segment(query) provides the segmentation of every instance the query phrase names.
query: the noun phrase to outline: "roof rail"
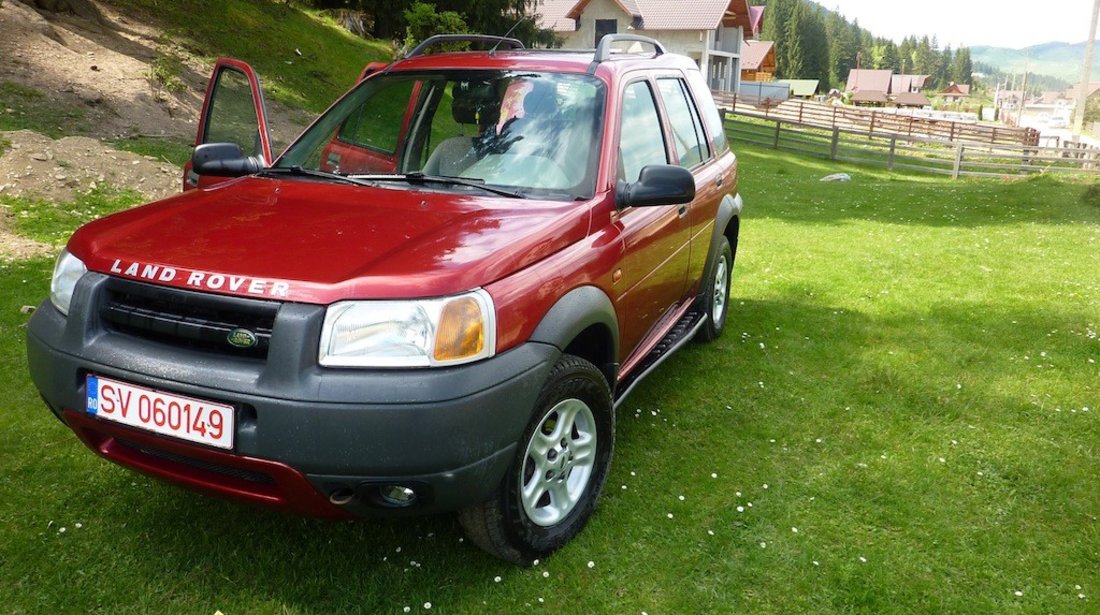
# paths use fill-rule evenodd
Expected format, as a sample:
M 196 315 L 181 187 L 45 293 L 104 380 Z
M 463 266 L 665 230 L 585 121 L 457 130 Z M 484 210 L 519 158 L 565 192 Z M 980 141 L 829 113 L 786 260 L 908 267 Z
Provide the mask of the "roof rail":
M 654 57 L 667 53 L 663 45 L 655 39 L 645 36 L 627 33 L 614 33 L 605 35 L 599 42 L 595 52 L 594 63 L 600 63 L 609 60 L 611 56 L 611 47 L 613 43 L 626 41 L 635 42 L 651 45 L 654 49 Z
M 498 45 L 504 45 L 512 49 L 525 49 L 523 43 L 517 39 L 490 35 L 464 34 L 441 34 L 432 36 L 420 43 L 405 55 L 403 59 L 411 58 L 424 54 L 428 48 L 445 43 L 472 42 L 491 43 Z

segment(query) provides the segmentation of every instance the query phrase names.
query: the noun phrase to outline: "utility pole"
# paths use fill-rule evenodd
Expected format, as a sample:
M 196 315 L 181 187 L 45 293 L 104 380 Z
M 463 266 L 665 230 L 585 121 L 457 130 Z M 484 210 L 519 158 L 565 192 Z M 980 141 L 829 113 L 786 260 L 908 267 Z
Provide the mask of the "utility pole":
M 1023 80 L 1020 93 L 1020 103 L 1017 111 L 1016 126 L 1020 127 L 1023 112 L 1027 98 L 1027 84 L 1029 71 L 1028 70 L 1028 63 L 1025 63 L 1025 70 L 1023 76 Z M 1100 0 L 1095 0 L 1099 3 L 1100 3 Z
M 993 102 L 994 112 L 993 117 L 993 121 L 1000 121 L 1000 96 L 1002 85 L 998 78 Z M 982 118 L 979 118 L 980 121 Z
M 1100 17 L 1100 0 L 1094 0 L 1094 5 L 1090 22 L 1090 33 L 1086 48 L 1085 61 L 1077 94 L 1073 132 L 1079 142 L 1083 130 L 1085 109 L 1090 88 L 1094 50 L 1097 32 L 1097 22 Z

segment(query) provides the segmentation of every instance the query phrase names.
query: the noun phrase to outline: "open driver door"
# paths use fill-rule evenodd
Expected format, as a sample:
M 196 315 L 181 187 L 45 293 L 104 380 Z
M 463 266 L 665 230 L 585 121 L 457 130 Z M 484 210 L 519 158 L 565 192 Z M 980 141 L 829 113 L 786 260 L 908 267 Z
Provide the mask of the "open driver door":
M 239 146 L 243 155 L 255 158 L 263 167 L 270 166 L 273 160 L 265 105 L 258 77 L 252 67 L 246 63 L 230 58 L 219 58 L 216 63 L 209 82 L 199 120 L 195 142 L 195 146 L 210 143 L 231 143 Z M 201 187 L 206 187 L 231 179 L 226 177 L 200 176 L 193 171 L 191 160 L 184 166 L 183 191 Z

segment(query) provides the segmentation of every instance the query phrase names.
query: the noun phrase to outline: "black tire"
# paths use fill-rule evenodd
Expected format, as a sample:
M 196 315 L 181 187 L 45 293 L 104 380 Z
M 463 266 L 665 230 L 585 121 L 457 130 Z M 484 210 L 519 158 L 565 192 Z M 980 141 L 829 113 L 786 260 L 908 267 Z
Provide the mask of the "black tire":
M 723 235 L 718 246 L 709 269 L 710 273 L 704 287 L 704 292 L 700 298 L 701 306 L 707 316 L 707 320 L 696 334 L 695 341 L 704 343 L 712 341 L 721 336 L 724 331 L 729 309 L 729 299 L 734 257 L 728 238 Z
M 458 518 L 471 542 L 496 557 L 520 565 L 527 565 L 554 552 L 581 531 L 594 511 L 606 479 L 614 445 L 614 415 L 609 386 L 602 374 L 593 364 L 576 356 L 564 355 L 553 368 L 536 402 L 536 409 L 518 444 L 516 455 L 496 495 L 487 501 L 459 511 Z M 531 450 L 552 441 L 554 446 L 536 459 Z M 529 487 L 526 500 L 523 493 L 524 485 Z

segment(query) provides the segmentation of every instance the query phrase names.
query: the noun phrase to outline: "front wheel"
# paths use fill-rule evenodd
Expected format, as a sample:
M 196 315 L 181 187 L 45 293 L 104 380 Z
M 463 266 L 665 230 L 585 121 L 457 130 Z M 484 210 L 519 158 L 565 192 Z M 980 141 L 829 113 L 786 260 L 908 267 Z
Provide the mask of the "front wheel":
M 558 549 L 580 532 L 593 512 L 607 475 L 613 448 L 614 418 L 609 386 L 600 371 L 587 360 L 565 354 L 554 367 L 537 400 L 536 411 L 520 439 L 515 458 L 497 494 L 490 500 L 459 511 L 459 520 L 471 540 L 488 553 L 510 562 L 525 565 Z
M 708 342 L 720 337 L 724 330 L 728 313 L 729 303 L 730 285 L 734 259 L 732 250 L 728 238 L 722 236 L 710 268 L 710 278 L 705 282 L 704 292 L 701 298 L 702 307 L 708 318 L 696 334 L 695 341 Z

